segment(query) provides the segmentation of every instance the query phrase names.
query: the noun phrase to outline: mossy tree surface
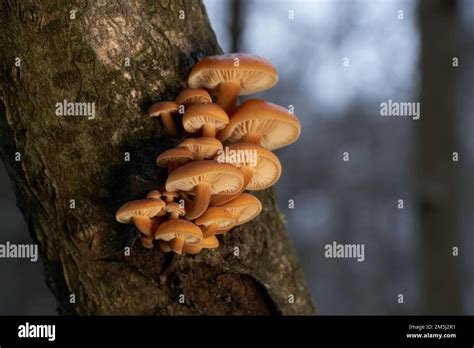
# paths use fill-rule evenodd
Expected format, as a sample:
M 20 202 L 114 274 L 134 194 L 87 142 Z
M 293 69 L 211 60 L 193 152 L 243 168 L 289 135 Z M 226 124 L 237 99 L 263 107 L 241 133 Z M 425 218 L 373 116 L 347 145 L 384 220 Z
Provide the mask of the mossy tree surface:
M 31 234 L 40 247 L 48 284 L 58 299 L 60 314 L 178 315 L 201 314 L 312 314 L 313 309 L 302 271 L 277 211 L 273 190 L 258 193 L 264 207 L 261 217 L 223 237 L 220 248 L 193 256 L 179 256 L 142 248 L 133 226 L 118 224 L 114 218 L 115 211 L 127 200 L 144 197 L 149 190 L 159 188 L 166 180 L 166 171 L 158 169 L 155 164 L 156 155 L 180 141 L 164 136 L 160 120 L 144 117 L 144 111 L 154 101 L 173 100 L 185 84 L 186 77 L 192 65 L 202 57 L 221 52 L 201 1 L 63 1 L 3 0 L 0 5 L 0 63 L 1 75 L 0 98 L 0 152 L 15 188 L 19 207 L 27 220 Z M 64 100 L 71 102 L 95 102 L 96 118 L 55 116 L 55 104 Z M 131 247 L 131 256 L 124 255 L 125 247 Z M 75 294 L 75 303 L 70 303 L 70 294 Z M 179 303 L 180 294 L 184 294 L 184 303 Z M 14 160 L 19 152 L 22 161 Z M 124 160 L 128 152 L 131 161 Z M 294 303 L 288 300 L 294 294 Z

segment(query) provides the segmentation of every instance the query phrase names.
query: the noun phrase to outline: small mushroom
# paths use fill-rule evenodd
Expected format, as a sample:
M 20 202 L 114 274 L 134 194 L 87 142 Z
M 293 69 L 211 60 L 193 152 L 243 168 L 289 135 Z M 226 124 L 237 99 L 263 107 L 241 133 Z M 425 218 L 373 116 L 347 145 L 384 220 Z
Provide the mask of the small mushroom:
M 140 239 L 141 243 L 143 247 L 149 249 L 153 248 L 153 242 L 154 238 L 153 235 L 149 236 L 145 235 L 146 236 L 141 236 Z
M 182 119 L 183 126 L 186 131 L 190 133 L 194 133 L 201 129 L 203 137 L 215 137 L 217 131 L 222 129 L 229 123 L 229 119 L 226 113 L 216 104 L 194 104 L 187 109 Z
M 226 209 L 217 207 L 209 207 L 205 213 L 195 220 L 195 224 L 202 226 L 201 230 L 202 228 L 204 239 L 215 235 L 217 230 L 228 229 L 232 228 L 235 224 L 237 218 L 234 214 Z
M 184 216 L 185 214 L 185 209 L 180 206 L 181 205 L 175 202 L 170 202 L 172 203 L 168 203 L 165 207 L 166 212 L 170 214 L 170 219 L 179 219 L 180 216 Z
M 282 107 L 259 99 L 251 99 L 241 104 L 234 112 L 229 123 L 226 128 L 219 132 L 217 138 L 222 142 L 226 141 L 233 142 L 254 143 L 262 146 L 269 150 L 277 149 L 295 142 L 299 137 L 301 130 L 301 126 L 298 118 Z
M 139 231 L 148 236 L 153 235 L 153 233 L 159 223 L 159 220 L 153 218 L 159 214 L 165 206 L 165 202 L 160 199 L 146 199 L 142 200 L 137 200 L 128 202 L 121 206 L 116 213 L 116 220 L 121 223 L 128 223 L 133 222 Z
M 149 192 L 146 197 L 148 199 L 161 199 L 161 193 L 157 190 L 153 190 Z
M 246 54 L 239 53 L 205 57 L 194 65 L 188 78 L 188 85 L 193 88 L 202 87 L 212 90 L 218 95 L 217 102 L 226 112 L 230 113 L 239 95 L 245 95 L 260 92 L 268 89 L 274 86 L 278 80 L 278 75 L 276 69 L 271 62 L 263 58 L 257 56 Z
M 159 102 L 154 104 L 149 108 L 148 113 L 149 116 L 154 117 L 161 116 L 162 121 L 165 128 L 166 133 L 172 136 L 177 136 L 177 131 L 171 114 L 178 111 L 178 105 L 174 102 L 166 101 L 168 102 Z
M 202 241 L 203 237 L 202 233 L 200 228 L 190 221 L 178 219 L 169 220 L 161 224 L 156 231 L 155 235 L 155 239 L 159 239 L 166 242 L 170 242 L 169 246 L 175 253 L 182 254 L 183 246 L 186 244 L 194 245 L 198 244 Z
M 167 204 L 173 202 L 174 200 L 175 199 L 180 197 L 179 193 L 174 191 L 168 191 L 164 190 L 161 195 L 165 197 L 165 201 Z
M 202 242 L 200 244 L 196 245 L 184 245 L 183 250 L 183 252 L 190 254 L 197 254 L 203 250 L 201 249 L 213 249 L 218 247 L 219 243 L 218 239 L 214 236 L 209 236 L 211 237 L 204 238 Z
M 230 195 L 241 190 L 243 186 L 244 180 L 242 172 L 234 166 L 229 164 L 220 163 L 210 160 L 204 160 L 202 161 L 192 162 L 180 167 L 171 173 L 166 182 L 166 191 L 189 191 L 195 195 L 194 199 L 190 205 L 186 207 L 186 219 L 193 220 L 204 214 L 209 205 L 211 194 L 225 194 Z
M 161 193 L 157 190 L 153 190 L 149 192 L 146 197 L 148 199 L 157 199 L 161 200 Z M 157 217 L 160 217 L 166 214 L 165 210 L 164 209 L 157 214 Z
M 218 151 L 223 149 L 223 145 L 218 139 L 209 137 L 202 137 L 200 138 L 190 138 L 186 139 L 179 144 L 177 148 L 186 148 L 192 153 L 194 161 L 199 161 L 205 159 L 211 159 L 216 155 Z
M 220 208 L 223 208 L 234 214 L 236 218 L 236 222 L 234 227 L 244 224 L 253 219 L 261 213 L 262 207 L 260 200 L 256 197 L 247 193 L 243 193 L 233 200 L 221 206 Z M 224 230 L 216 231 L 216 234 L 222 234 L 228 232 Z
M 178 105 L 182 105 L 186 108 L 194 104 L 201 104 L 212 103 L 212 98 L 206 90 L 198 88 L 189 88 L 182 91 L 178 96 L 174 102 Z
M 193 160 L 193 153 L 186 148 L 182 147 L 175 148 L 169 149 L 160 154 L 156 160 L 156 164 L 161 167 L 168 168 L 168 175 L 181 165 Z
M 238 167 L 242 170 L 244 177 L 244 185 L 241 191 L 229 196 L 223 195 L 216 195 L 211 198 L 210 206 L 219 206 L 232 200 L 238 196 L 244 189 L 249 190 L 262 190 L 270 187 L 278 181 L 282 170 L 280 161 L 272 152 L 258 145 L 249 143 L 237 143 L 228 146 L 223 154 L 227 153 L 234 154 L 229 156 L 232 164 Z

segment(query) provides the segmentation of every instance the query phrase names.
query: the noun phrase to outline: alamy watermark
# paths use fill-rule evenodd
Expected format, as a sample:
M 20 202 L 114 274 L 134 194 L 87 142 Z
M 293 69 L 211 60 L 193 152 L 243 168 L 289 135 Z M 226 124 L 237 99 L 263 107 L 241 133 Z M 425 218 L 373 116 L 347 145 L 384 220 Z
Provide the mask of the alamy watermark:
M 38 244 L 17 244 L 11 243 L 8 241 L 3 244 L 0 244 L 0 258 L 23 258 L 30 259 L 31 262 L 37 262 L 38 258 Z
M 421 115 L 420 106 L 420 102 L 395 102 L 390 99 L 386 102 L 380 103 L 380 116 L 399 116 L 410 117 L 414 120 L 418 120 Z
M 65 99 L 63 102 L 59 102 L 55 104 L 55 112 L 56 116 L 74 116 L 87 117 L 88 120 L 94 120 L 96 113 L 95 102 L 69 102 Z
M 257 150 L 240 150 L 242 149 L 237 150 L 229 149 L 229 147 L 225 147 L 224 149 L 218 150 L 216 159 L 218 163 L 240 164 L 244 164 L 251 167 L 256 167 L 257 163 Z
M 327 258 L 355 258 L 359 262 L 363 262 L 365 259 L 365 244 L 340 244 L 333 240 L 332 244 L 326 244 L 324 248 L 325 250 L 324 256 Z

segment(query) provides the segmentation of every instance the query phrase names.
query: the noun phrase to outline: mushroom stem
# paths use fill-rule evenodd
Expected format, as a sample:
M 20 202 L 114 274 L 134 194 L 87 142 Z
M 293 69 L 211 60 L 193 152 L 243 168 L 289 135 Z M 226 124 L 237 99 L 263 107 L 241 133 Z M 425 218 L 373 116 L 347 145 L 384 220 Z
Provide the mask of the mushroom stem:
M 189 220 L 193 220 L 197 218 L 203 214 L 209 206 L 211 194 L 211 186 L 207 183 L 200 183 L 196 188 L 196 195 L 189 207 L 186 207 L 186 213 L 185 217 Z
M 218 95 L 216 103 L 224 110 L 229 114 L 232 110 L 234 106 L 240 92 L 240 85 L 235 83 L 229 82 L 220 82 L 218 89 Z
M 193 255 L 197 254 L 201 252 L 203 248 L 199 246 L 193 245 L 185 245 L 183 249 L 183 251 L 187 253 L 188 254 Z
M 204 160 L 204 153 L 202 152 L 196 152 L 195 151 L 193 160 L 196 161 L 200 161 Z
M 210 204 L 212 206 L 220 206 L 227 203 L 236 198 L 245 190 L 248 184 L 252 178 L 254 173 L 254 169 L 248 166 L 244 166 L 240 168 L 243 173 L 244 177 L 244 183 L 241 190 L 240 190 L 234 194 L 230 195 L 215 195 L 211 197 Z
M 216 235 L 228 234 L 227 233 L 234 227 L 230 227 L 232 228 L 229 228 L 221 230 L 216 231 Z
M 215 138 L 216 134 L 216 130 L 214 125 L 210 123 L 205 123 L 203 127 L 203 137 L 206 137 Z
M 163 112 L 161 116 L 166 132 L 171 136 L 175 136 L 177 135 L 177 131 L 173 120 L 170 112 Z
M 175 220 L 175 219 L 179 219 L 179 213 L 177 212 L 174 212 L 170 213 L 170 219 Z
M 171 250 L 178 254 L 182 254 L 183 247 L 185 242 L 185 239 L 182 237 L 175 237 L 170 243 Z
M 243 136 L 240 142 L 243 143 L 249 143 L 260 144 L 262 140 L 262 134 L 258 133 L 250 133 Z
M 141 239 L 141 243 L 143 247 L 150 249 L 153 248 L 153 237 L 149 238 L 151 237 L 145 236 L 147 237 L 143 236 L 139 239 Z
M 164 252 L 170 252 L 171 250 L 169 243 L 170 242 L 168 242 L 161 240 L 159 243 L 159 245 L 160 249 Z
M 218 226 L 217 224 L 211 224 L 205 227 L 204 226 L 203 233 L 203 237 L 206 238 L 210 237 L 215 235 L 217 230 Z
M 168 175 L 172 173 L 173 171 L 179 167 L 179 162 L 175 160 L 171 160 L 168 164 Z
M 149 218 L 145 216 L 134 216 L 133 218 L 132 216 L 132 221 L 136 227 L 139 231 L 147 236 L 153 236 L 155 231 L 158 226 L 158 225 L 157 221 Z

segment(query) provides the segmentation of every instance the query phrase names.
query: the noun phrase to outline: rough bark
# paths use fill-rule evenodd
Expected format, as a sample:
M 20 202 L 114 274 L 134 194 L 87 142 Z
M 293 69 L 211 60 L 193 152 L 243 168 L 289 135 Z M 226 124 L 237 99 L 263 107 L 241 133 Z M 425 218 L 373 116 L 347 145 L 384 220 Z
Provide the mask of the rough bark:
M 452 0 L 420 1 L 421 44 L 422 84 L 421 106 L 422 114 L 417 127 L 418 144 L 418 204 L 422 235 L 421 243 L 422 297 L 422 314 L 462 314 L 462 295 L 461 258 L 453 256 L 453 247 L 461 247 L 459 237 L 459 227 L 457 217 L 457 187 L 459 162 L 452 162 L 452 152 L 459 152 L 456 139 L 455 118 L 455 90 L 456 68 L 452 67 L 452 58 L 458 56 L 456 45 L 456 1 Z
M 0 5 L 0 61 L 1 67 L 0 112 L 0 151 L 15 188 L 18 205 L 27 220 L 31 234 L 40 247 L 48 284 L 58 299 L 60 314 L 184 315 L 193 314 L 312 314 L 313 309 L 302 271 L 276 208 L 274 192 L 270 190 L 259 193 L 264 209 L 260 217 L 223 238 L 219 249 L 194 256 L 176 256 L 142 248 L 133 227 L 119 224 L 114 219 L 115 210 L 125 201 L 144 196 L 148 190 L 160 188 L 167 174 L 155 166 L 156 155 L 180 141 L 165 137 L 159 120 L 145 117 L 144 112 L 152 102 L 173 99 L 184 86 L 190 67 L 201 57 L 221 52 L 200 1 L 65 1 L 3 0 Z M 55 115 L 55 103 L 65 100 L 96 102 L 96 118 L 89 120 L 84 117 L 59 117 Z M 126 246 L 131 246 L 131 256 L 124 256 Z M 15 57 L 21 58 L 21 67 L 15 66 Z M 185 294 L 185 304 L 179 302 L 179 294 Z M 234 256 L 234 247 L 240 248 L 240 256 Z M 76 303 L 70 303 L 70 294 L 76 295 Z M 126 57 L 130 57 L 131 67 L 124 65 Z M 130 153 L 130 162 L 124 161 L 125 152 Z M 21 161 L 15 161 L 16 152 L 21 153 Z M 295 302 L 287 301 L 290 294 L 294 294 Z M 73 209 L 69 206 L 72 198 L 77 206 Z M 75 9 L 75 19 L 70 18 Z

